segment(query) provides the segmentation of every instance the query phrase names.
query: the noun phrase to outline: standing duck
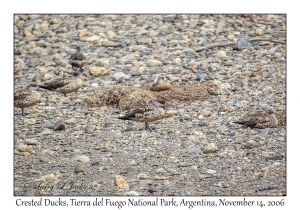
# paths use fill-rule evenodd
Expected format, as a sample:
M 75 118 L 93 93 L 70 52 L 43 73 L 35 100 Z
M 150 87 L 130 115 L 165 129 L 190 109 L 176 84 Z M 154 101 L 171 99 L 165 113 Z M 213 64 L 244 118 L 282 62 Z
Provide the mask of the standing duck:
M 81 72 L 82 71 L 82 67 L 86 65 L 87 64 L 87 60 L 85 56 L 81 53 L 81 48 L 82 47 L 78 46 L 76 48 L 76 53 L 71 55 L 70 60 L 69 58 L 69 63 L 72 67 L 73 70 L 75 70 L 74 67 L 76 68 L 80 68 Z
M 24 117 L 24 108 L 32 106 L 39 102 L 41 99 L 41 94 L 37 91 L 39 87 L 35 84 L 31 84 L 27 86 L 26 90 L 19 90 L 14 93 L 14 106 L 22 109 L 22 114 Z

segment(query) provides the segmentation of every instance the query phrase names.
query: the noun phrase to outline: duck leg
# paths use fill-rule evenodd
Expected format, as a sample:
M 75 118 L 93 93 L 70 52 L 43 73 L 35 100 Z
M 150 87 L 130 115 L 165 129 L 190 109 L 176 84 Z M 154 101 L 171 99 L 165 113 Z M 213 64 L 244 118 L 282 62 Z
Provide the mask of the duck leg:
M 24 108 L 20 108 L 22 109 L 22 115 L 24 116 L 25 115 L 24 112 Z
M 150 127 L 148 122 L 145 122 L 145 130 L 150 130 L 148 131 L 152 132 L 152 129 Z

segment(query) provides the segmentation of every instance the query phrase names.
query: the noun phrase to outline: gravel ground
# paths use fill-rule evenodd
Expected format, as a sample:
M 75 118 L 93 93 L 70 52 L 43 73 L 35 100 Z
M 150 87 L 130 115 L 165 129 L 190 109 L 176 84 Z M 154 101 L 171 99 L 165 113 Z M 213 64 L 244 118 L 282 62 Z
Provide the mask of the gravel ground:
M 15 56 L 24 60 L 25 66 L 21 73 L 14 75 L 15 90 L 22 88 L 32 82 L 39 84 L 58 77 L 69 76 L 73 71 L 68 62 L 70 55 L 75 52 L 76 45 L 81 44 L 84 55 L 88 58 L 88 63 L 84 68 L 86 75 L 83 86 L 78 92 L 69 94 L 66 98 L 62 94 L 48 92 L 48 101 L 44 92 L 41 102 L 34 106 L 25 109 L 26 116 L 22 116 L 20 108 L 15 108 L 14 123 L 14 195 L 148 195 L 152 196 L 169 195 L 202 195 L 221 196 L 271 195 L 279 196 L 286 195 L 286 128 L 284 123 L 286 104 L 286 45 L 280 42 L 266 41 L 252 41 L 247 48 L 240 50 L 233 49 L 234 45 L 197 50 L 204 46 L 219 43 L 237 42 L 241 38 L 269 38 L 282 41 L 286 41 L 286 15 L 280 15 L 38 15 L 34 15 L 15 15 L 14 30 Z M 185 103 L 175 103 L 170 107 L 177 112 L 174 116 L 151 123 L 152 132 L 144 131 L 144 123 L 126 122 L 117 119 L 124 111 L 112 106 L 91 107 L 86 104 L 78 106 L 85 99 L 115 86 L 138 86 L 155 81 L 158 76 L 164 76 L 171 84 L 214 83 L 220 84 L 219 94 L 210 96 L 204 100 Z M 271 107 L 280 118 L 280 125 L 276 128 L 252 129 L 231 123 L 245 114 Z M 63 120 L 65 130 L 53 130 L 59 120 Z

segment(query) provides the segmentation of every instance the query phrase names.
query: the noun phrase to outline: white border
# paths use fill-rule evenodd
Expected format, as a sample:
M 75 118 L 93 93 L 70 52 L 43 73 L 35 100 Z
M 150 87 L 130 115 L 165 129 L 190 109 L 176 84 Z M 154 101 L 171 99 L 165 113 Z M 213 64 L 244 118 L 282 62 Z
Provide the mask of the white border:
M 288 121 L 287 136 L 287 197 L 245 197 L 248 200 L 262 200 L 266 202 L 269 200 L 280 200 L 284 198 L 285 202 L 284 208 L 288 209 L 297 209 L 299 200 L 299 166 L 297 153 L 299 155 L 298 123 L 296 119 L 300 116 L 297 110 L 298 106 L 300 69 L 297 61 L 299 61 L 299 16 L 298 5 L 293 1 L 287 2 L 275 0 L 255 0 L 249 1 L 233 0 L 227 1 L 223 0 L 203 1 L 190 0 L 180 1 L 164 1 L 160 0 L 144 1 L 139 0 L 87 1 L 64 1 L 52 0 L 48 1 L 26 0 L 16 0 L 8 2 L 4 0 L 1 4 L 1 32 L 1 73 L 1 119 L 1 141 L 2 147 L 1 158 L 2 162 L 1 173 L 1 206 L 6 207 L 12 207 L 16 208 L 15 202 L 18 197 L 13 197 L 13 91 L 13 13 L 20 13 L 112 13 L 134 13 L 138 14 L 145 13 L 205 13 L 209 14 L 228 13 L 287 13 L 287 40 L 288 46 L 287 61 L 288 91 L 287 96 L 288 100 L 287 117 Z M 179 201 L 183 198 L 192 200 L 201 199 L 206 197 L 175 197 Z M 81 200 L 88 200 L 93 201 L 96 197 L 74 197 Z M 127 200 L 127 197 L 104 197 L 116 200 Z M 242 200 L 243 197 L 224 197 L 227 200 Z M 207 197 L 208 200 L 218 200 L 223 197 Z M 155 198 L 140 197 L 145 200 Z M 20 197 L 23 199 L 32 199 L 29 197 Z M 72 197 L 62 197 L 67 200 Z M 253 207 L 257 209 L 264 209 L 266 208 Z M 51 197 L 55 200 L 59 197 Z M 117 209 L 115 206 L 110 209 Z M 152 207 L 142 207 L 150 209 Z M 39 199 L 37 196 L 33 199 Z

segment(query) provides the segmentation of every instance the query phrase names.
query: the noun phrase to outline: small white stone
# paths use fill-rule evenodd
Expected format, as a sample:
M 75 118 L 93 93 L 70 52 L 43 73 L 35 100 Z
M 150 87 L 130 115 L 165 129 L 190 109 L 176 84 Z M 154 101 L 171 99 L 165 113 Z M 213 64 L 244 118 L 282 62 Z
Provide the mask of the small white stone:
M 83 156 L 79 156 L 77 160 L 81 162 L 89 162 L 90 161 L 89 157 Z
M 221 58 L 226 57 L 226 52 L 221 50 L 222 51 L 219 51 L 216 55 L 217 58 Z
M 128 191 L 130 192 L 126 192 L 125 195 L 134 196 L 139 196 L 139 194 L 135 191 Z
M 115 80 L 118 80 L 127 76 L 127 75 L 122 72 L 118 72 L 116 73 L 111 77 Z
M 216 172 L 217 171 L 213 170 L 210 169 L 206 171 L 207 173 L 211 174 L 215 174 Z

